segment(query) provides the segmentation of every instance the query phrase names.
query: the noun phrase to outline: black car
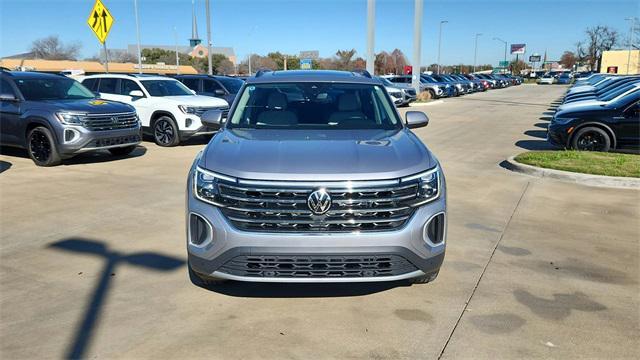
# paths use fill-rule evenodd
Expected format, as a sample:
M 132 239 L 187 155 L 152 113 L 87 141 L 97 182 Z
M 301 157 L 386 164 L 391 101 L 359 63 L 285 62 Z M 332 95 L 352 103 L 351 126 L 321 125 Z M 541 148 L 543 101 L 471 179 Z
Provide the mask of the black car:
M 52 166 L 60 164 L 62 160 L 87 151 L 108 150 L 114 155 L 123 156 L 132 152 L 141 141 L 141 126 L 135 110 L 132 106 L 120 102 L 98 99 L 95 94 L 78 82 L 62 75 L 31 72 L 18 72 L 1 70 L 0 75 L 0 145 L 13 146 L 26 149 L 31 159 L 39 166 Z
M 592 99 L 596 99 L 606 95 L 608 93 L 617 89 L 625 87 L 629 84 L 637 83 L 640 82 L 640 76 L 632 76 L 630 77 L 624 77 L 616 78 L 612 80 L 595 87 L 595 89 L 591 91 L 586 91 L 570 94 L 569 94 L 563 99 L 563 103 L 568 103 Z
M 238 92 L 244 83 L 244 81 L 235 77 L 208 75 L 178 75 L 174 77 L 199 95 L 218 97 L 224 99 L 231 105 L 232 105 Z
M 579 106 L 556 112 L 548 127 L 547 139 L 552 144 L 566 148 L 590 151 L 607 151 L 611 149 L 634 148 L 640 148 L 640 89 L 607 104 L 600 104 L 596 103 L 591 105 Z

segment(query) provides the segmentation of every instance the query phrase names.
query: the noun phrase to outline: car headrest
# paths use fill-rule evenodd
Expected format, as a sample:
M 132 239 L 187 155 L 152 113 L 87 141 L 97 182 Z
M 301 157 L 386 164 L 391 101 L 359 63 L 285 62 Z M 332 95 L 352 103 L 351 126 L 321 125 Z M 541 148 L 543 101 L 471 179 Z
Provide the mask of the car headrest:
M 359 110 L 360 106 L 358 100 L 358 99 L 354 93 L 343 93 L 345 94 L 341 94 L 338 100 L 338 110 L 341 111 L 352 111 Z
M 287 107 L 287 100 L 286 95 L 279 92 L 273 92 L 268 96 L 267 107 L 271 110 L 285 110 Z

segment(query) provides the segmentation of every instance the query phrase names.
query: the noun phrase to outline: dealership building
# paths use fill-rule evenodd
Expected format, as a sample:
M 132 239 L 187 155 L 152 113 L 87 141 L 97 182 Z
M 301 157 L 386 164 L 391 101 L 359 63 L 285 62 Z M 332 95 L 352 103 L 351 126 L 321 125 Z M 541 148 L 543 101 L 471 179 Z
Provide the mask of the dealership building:
M 604 51 L 600 63 L 600 73 L 631 74 L 640 74 L 640 50 L 612 50 L 610 51 Z

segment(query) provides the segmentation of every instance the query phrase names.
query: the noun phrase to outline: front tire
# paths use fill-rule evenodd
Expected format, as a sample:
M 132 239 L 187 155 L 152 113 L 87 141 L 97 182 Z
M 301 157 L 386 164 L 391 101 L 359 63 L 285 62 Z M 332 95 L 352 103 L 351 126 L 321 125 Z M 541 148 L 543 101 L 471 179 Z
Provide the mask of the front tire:
M 431 100 L 435 100 L 437 98 L 435 93 L 434 90 L 430 89 L 428 89 L 428 92 Z
M 178 127 L 174 119 L 168 116 L 161 116 L 154 122 L 153 129 L 153 135 L 155 143 L 160 146 L 165 147 L 170 147 L 178 145 L 180 141 L 178 130 Z
M 38 126 L 30 130 L 27 135 L 27 150 L 30 157 L 37 166 L 48 167 L 59 165 L 61 162 L 61 158 L 56 146 L 56 143 L 52 134 L 48 128 L 42 126 Z
M 109 151 L 113 156 L 124 156 L 128 155 L 136 149 L 136 145 L 131 145 L 131 146 L 112 148 L 110 148 Z
M 591 151 L 608 152 L 611 147 L 611 139 L 607 132 L 600 128 L 594 127 L 585 127 L 578 130 L 572 139 L 571 145 L 573 149 L 583 151 Z

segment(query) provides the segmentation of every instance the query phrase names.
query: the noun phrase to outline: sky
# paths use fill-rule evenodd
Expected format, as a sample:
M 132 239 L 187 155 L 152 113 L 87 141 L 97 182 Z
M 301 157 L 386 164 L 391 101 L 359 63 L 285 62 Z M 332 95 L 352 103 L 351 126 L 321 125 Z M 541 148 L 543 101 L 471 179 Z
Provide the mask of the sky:
M 640 16 L 640 0 L 424 0 L 421 65 L 436 63 L 439 21 L 447 20 L 442 29 L 441 64 L 473 64 L 475 33 L 483 33 L 478 39 L 478 64 L 496 64 L 504 57 L 504 44 L 492 38 L 497 37 L 510 43 L 525 43 L 527 54 L 548 52 L 548 60 L 557 60 L 565 50 L 575 50 L 575 43 L 584 38 L 584 30 L 589 26 L 606 25 L 614 28 L 626 38 L 630 23 L 624 17 Z M 246 58 L 249 53 L 264 54 L 273 51 L 295 54 L 303 50 L 319 50 L 322 57 L 333 56 L 337 50 L 354 48 L 359 56 L 366 58 L 366 0 L 210 0 L 212 17 L 212 45 L 233 47 L 239 60 Z M 62 41 L 81 43 L 81 58 L 97 55 L 101 48 L 86 22 L 95 0 L 0 0 L 0 57 L 28 51 L 32 41 L 50 35 L 58 35 Z M 174 45 L 174 26 L 179 45 L 187 45 L 191 34 L 191 0 L 138 0 L 141 44 Z M 413 50 L 414 0 L 376 0 L 375 52 L 400 48 L 411 62 Z M 136 42 L 134 0 L 102 0 L 116 19 L 106 43 L 109 48 L 121 49 Z M 205 0 L 195 0 L 200 38 L 206 39 Z

